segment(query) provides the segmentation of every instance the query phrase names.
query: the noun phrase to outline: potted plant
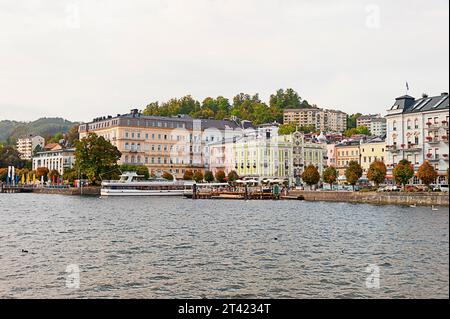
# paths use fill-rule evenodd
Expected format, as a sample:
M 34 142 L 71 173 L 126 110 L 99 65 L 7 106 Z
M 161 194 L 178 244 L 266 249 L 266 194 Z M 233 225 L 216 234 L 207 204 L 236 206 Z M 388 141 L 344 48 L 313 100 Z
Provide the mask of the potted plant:
M 426 139 L 428 141 L 430 141 L 434 138 L 431 136 L 427 136 Z
M 432 122 L 427 122 L 426 124 L 427 126 L 431 126 L 432 124 Z
M 429 152 L 426 156 L 428 157 L 426 158 L 431 158 L 432 156 L 431 152 L 430 154 Z

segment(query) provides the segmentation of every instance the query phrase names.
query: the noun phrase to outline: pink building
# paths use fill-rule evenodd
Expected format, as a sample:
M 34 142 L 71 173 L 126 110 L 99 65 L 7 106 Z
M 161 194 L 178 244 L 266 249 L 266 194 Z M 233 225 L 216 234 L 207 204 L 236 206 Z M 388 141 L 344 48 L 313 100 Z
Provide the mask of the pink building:
M 327 147 L 327 166 L 336 166 L 336 144 L 328 144 Z

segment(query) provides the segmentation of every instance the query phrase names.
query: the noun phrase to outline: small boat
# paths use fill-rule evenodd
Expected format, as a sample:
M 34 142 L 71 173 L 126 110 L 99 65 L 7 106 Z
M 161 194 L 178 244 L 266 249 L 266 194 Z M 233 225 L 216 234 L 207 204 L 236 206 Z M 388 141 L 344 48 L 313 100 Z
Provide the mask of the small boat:
M 432 211 L 439 211 L 439 209 L 437 207 L 433 206 L 432 207 Z
M 409 206 L 412 208 L 416 208 L 418 206 L 415 204 Z
M 126 172 L 121 175 L 120 180 L 102 182 L 101 189 L 101 197 L 116 196 L 182 196 L 188 192 L 192 192 L 193 182 L 187 181 L 179 181 L 177 180 L 171 181 L 161 178 L 157 178 L 146 180 L 144 176 L 139 175 L 135 172 Z

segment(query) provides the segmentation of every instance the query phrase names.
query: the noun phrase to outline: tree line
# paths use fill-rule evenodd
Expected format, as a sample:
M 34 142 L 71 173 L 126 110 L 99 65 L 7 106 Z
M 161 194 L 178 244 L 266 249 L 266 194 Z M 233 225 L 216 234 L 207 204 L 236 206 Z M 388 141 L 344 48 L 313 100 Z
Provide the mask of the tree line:
M 180 114 L 185 114 L 195 118 L 207 119 L 212 118 L 221 120 L 235 116 L 243 120 L 247 120 L 251 121 L 256 125 L 274 122 L 282 123 L 283 119 L 283 111 L 288 108 L 304 108 L 317 107 L 314 105 L 310 105 L 308 101 L 301 98 L 299 94 L 291 88 L 286 89 L 280 89 L 270 96 L 268 104 L 261 100 L 258 93 L 252 95 L 250 94 L 240 93 L 233 97 L 232 101 L 222 96 L 206 98 L 201 102 L 188 95 L 181 98 L 173 98 L 166 102 L 153 102 L 147 105 L 143 111 L 143 115 L 158 116 L 174 116 Z

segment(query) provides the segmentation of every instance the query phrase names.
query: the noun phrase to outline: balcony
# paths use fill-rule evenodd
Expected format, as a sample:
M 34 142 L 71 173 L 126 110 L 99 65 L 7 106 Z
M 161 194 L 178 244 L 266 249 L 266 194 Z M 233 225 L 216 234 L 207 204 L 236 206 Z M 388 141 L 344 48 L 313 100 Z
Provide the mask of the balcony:
M 426 124 L 427 128 L 429 132 L 434 131 L 438 131 L 439 129 L 444 127 L 443 125 L 438 123 L 433 123 L 429 122 L 427 123 Z
M 389 145 L 388 147 L 387 145 L 387 150 L 392 153 L 397 153 L 399 152 L 399 148 L 395 145 Z
M 442 136 L 441 139 L 443 143 L 447 143 L 447 145 L 449 141 L 449 137 L 446 135 L 444 136 Z
M 427 154 L 427 160 L 431 163 L 435 163 L 440 161 L 441 160 L 441 156 L 438 154 Z
M 433 145 L 439 144 L 441 141 L 439 137 L 427 137 L 426 139 L 428 144 Z
M 409 144 L 404 150 L 406 152 L 412 153 L 417 152 L 421 152 L 422 150 L 422 148 L 418 145 L 413 144 Z

